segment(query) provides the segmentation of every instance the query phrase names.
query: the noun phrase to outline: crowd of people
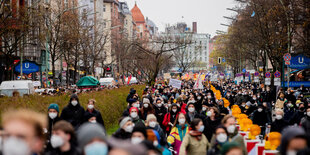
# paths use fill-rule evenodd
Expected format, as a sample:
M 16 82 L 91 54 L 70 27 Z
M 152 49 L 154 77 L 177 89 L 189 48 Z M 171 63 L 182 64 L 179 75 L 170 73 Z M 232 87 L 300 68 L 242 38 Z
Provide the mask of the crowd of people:
M 205 83 L 203 89 L 194 89 L 195 81 L 183 81 L 181 89 L 174 88 L 165 82 L 157 83 L 153 86 L 147 86 L 142 95 L 137 94 L 135 89 L 131 89 L 126 100 L 128 107 L 124 111 L 118 122 L 119 128 L 109 137 L 106 132 L 102 115 L 96 107 L 95 99 L 89 99 L 86 110 L 81 106 L 77 94 L 73 92 L 68 104 L 61 112 L 57 103 L 50 104 L 47 110 L 48 116 L 27 110 L 18 110 L 5 112 L 2 117 L 1 144 L 1 152 L 5 155 L 32 155 L 36 154 L 61 155 L 151 155 L 244 155 L 248 154 L 243 136 L 238 132 L 237 120 L 231 113 L 232 106 L 239 106 L 242 113 L 246 114 L 253 122 L 261 127 L 261 137 L 265 137 L 271 130 L 282 134 L 281 144 L 278 149 L 280 155 L 309 154 L 310 136 L 310 102 L 303 96 L 310 92 L 303 87 L 296 89 L 272 89 L 267 86 L 248 83 L 237 84 L 232 81 Z M 229 105 L 225 105 L 223 99 L 216 98 L 216 93 L 210 88 L 213 87 L 221 92 L 221 96 L 229 101 Z

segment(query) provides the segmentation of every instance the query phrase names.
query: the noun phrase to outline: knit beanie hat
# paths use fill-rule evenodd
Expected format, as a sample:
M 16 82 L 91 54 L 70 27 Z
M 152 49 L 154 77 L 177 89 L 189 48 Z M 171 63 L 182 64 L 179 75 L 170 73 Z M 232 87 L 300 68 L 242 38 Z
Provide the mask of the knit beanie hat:
M 85 123 L 78 129 L 77 134 L 77 135 L 79 146 L 80 148 L 84 148 L 87 144 L 91 142 L 92 140 L 97 139 L 101 140 L 105 142 L 106 140 L 106 135 L 105 130 L 101 125 L 94 123 Z
M 144 124 L 136 124 L 132 132 L 132 133 L 137 132 L 141 132 L 145 137 L 145 139 L 147 139 L 147 135 L 146 128 Z
M 59 114 L 59 108 L 58 104 L 54 103 L 53 103 L 49 105 L 48 110 L 53 109 L 55 109 Z

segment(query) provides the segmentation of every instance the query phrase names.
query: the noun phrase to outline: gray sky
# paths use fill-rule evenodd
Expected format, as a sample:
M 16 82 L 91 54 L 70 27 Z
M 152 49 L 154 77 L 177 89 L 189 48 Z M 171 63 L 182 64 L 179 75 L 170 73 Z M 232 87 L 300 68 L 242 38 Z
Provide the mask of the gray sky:
M 145 17 L 147 17 L 155 22 L 160 31 L 164 30 L 166 24 L 172 25 L 179 21 L 183 21 L 187 23 L 189 27 L 192 27 L 192 22 L 196 21 L 198 25 L 198 33 L 208 33 L 212 35 L 212 36 L 216 35 L 216 30 L 226 31 L 227 27 L 220 25 L 220 23 L 229 23 L 229 21 L 222 16 L 230 16 L 234 13 L 225 9 L 227 8 L 231 8 L 236 4 L 231 0 L 125 0 L 128 4 L 130 9 L 132 9 L 136 1 L 138 6 L 141 10 Z M 182 20 L 182 15 L 184 17 Z M 125 1 L 121 0 L 119 1 Z

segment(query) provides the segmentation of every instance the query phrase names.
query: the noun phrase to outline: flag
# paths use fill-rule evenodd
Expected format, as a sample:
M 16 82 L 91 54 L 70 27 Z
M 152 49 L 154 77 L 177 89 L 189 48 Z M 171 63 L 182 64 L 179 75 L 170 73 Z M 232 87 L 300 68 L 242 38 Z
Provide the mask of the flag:
M 252 17 L 254 17 L 256 13 L 255 12 L 254 10 L 251 16 Z
M 201 76 L 200 74 L 199 74 L 196 81 L 194 86 L 193 89 L 203 89 L 202 81 Z
M 132 76 L 131 74 L 128 78 L 127 82 L 127 86 L 128 84 L 129 86 Z

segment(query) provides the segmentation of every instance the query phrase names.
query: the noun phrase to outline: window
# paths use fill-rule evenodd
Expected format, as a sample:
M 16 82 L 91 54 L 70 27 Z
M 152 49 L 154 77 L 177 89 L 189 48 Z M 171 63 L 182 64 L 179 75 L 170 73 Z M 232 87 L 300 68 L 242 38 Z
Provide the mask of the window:
M 104 3 L 103 8 L 103 12 L 106 12 L 106 5 Z
M 65 9 L 68 9 L 68 4 L 69 4 L 68 0 L 64 0 L 64 5 Z

